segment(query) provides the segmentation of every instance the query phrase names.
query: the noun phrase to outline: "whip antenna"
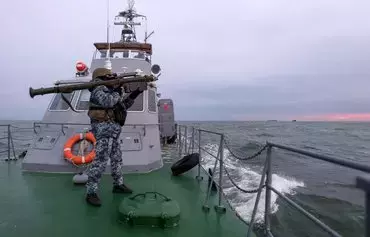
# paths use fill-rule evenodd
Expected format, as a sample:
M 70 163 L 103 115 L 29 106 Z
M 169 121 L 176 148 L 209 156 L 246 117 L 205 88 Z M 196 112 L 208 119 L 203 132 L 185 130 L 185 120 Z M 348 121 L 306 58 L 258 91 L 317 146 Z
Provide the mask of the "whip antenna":
M 110 10 L 109 4 L 109 0 L 107 0 L 107 40 L 108 48 L 106 56 L 106 59 L 104 67 L 111 70 L 112 68 L 112 66 L 110 58 L 110 40 L 109 35 L 110 33 L 109 28 L 110 30 L 109 19 L 109 8 Z

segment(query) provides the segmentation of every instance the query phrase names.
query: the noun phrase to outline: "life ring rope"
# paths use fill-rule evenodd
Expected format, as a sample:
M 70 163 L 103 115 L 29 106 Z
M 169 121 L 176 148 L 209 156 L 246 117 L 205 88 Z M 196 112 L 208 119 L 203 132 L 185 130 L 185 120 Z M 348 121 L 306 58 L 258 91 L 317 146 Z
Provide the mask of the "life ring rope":
M 83 155 L 79 156 L 72 153 L 72 147 L 78 142 L 84 140 L 86 140 L 93 144 L 95 148 L 96 142 L 94 135 L 90 132 L 87 133 L 82 133 L 76 134 L 67 140 L 67 141 L 64 146 L 63 153 L 64 151 L 64 158 L 69 161 L 76 165 L 80 165 L 92 162 L 92 161 L 95 157 L 95 151 L 94 149 L 87 155 Z

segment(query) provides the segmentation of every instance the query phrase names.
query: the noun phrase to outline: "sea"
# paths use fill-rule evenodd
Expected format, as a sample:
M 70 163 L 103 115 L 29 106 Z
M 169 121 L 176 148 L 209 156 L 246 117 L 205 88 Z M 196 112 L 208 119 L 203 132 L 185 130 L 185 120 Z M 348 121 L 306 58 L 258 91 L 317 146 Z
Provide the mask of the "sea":
M 241 157 L 247 157 L 254 154 L 262 148 L 267 141 L 341 159 L 353 161 L 362 164 L 369 164 L 370 158 L 370 123 L 356 122 L 319 122 L 265 121 L 247 121 L 243 122 L 227 121 L 218 122 L 210 121 L 180 121 L 179 125 L 185 125 L 225 134 L 225 139 L 228 146 L 224 148 L 224 156 L 225 164 L 231 179 L 241 188 L 248 190 L 257 188 L 261 179 L 261 175 L 266 156 L 266 150 L 251 160 L 243 161 L 236 159 L 234 155 Z M 356 177 L 365 173 L 294 153 L 275 148 L 272 152 L 272 186 L 285 196 L 295 201 L 306 210 L 343 236 L 364 236 L 365 210 L 364 206 L 365 196 L 363 191 L 356 188 Z M 331 236 L 275 194 L 272 193 L 271 201 L 272 207 L 271 226 L 274 236 L 282 237 L 305 236 L 320 237 Z M 34 132 L 32 125 L 34 121 L 0 121 L 0 156 L 2 160 L 15 156 L 21 155 L 32 143 Z M 226 197 L 242 219 L 248 223 L 251 218 L 253 209 L 256 198 L 256 194 L 245 193 L 238 190 L 225 174 L 222 186 Z M 209 153 L 216 155 L 219 148 L 220 137 L 218 135 L 202 133 L 200 147 L 209 152 L 201 152 L 201 163 L 206 170 L 213 169 L 215 160 Z M 263 191 L 256 215 L 256 232 L 261 233 L 264 226 L 265 190 Z M 163 149 L 163 155 L 165 159 L 174 159 L 176 144 Z M 11 133 L 15 149 L 8 152 L 8 144 L 7 135 L 9 130 Z M 198 145 L 190 145 L 190 152 L 198 152 Z M 188 130 L 188 142 L 192 131 Z

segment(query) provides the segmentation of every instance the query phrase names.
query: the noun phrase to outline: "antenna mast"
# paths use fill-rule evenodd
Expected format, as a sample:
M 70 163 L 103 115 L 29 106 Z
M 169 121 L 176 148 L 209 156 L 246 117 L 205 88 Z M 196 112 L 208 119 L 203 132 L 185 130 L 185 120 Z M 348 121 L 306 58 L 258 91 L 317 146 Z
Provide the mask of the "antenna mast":
M 106 59 L 104 67 L 111 70 L 112 68 L 110 57 L 110 40 L 109 33 L 110 35 L 109 27 L 110 29 L 109 20 L 109 11 L 110 9 L 109 4 L 109 0 L 107 0 L 107 38 L 108 48 L 106 56 Z

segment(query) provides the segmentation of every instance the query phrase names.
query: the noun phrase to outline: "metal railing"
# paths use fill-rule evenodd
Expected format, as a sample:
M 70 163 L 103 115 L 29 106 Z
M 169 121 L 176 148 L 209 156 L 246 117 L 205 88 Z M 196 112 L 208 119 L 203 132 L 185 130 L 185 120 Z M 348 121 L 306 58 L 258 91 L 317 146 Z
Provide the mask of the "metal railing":
M 245 193 L 257 193 L 257 197 L 254 206 L 250 222 L 247 235 L 249 237 L 253 228 L 256 217 L 257 209 L 261 196 L 262 190 L 266 188 L 264 222 L 264 231 L 265 236 L 274 236 L 271 232 L 271 194 L 273 192 L 313 222 L 330 235 L 338 237 L 341 235 L 311 214 L 298 204 L 275 189 L 272 183 L 272 168 L 271 166 L 273 149 L 280 149 L 338 165 L 349 168 L 370 173 L 370 166 L 366 164 L 360 164 L 347 160 L 340 159 L 278 144 L 268 142 L 254 154 L 248 157 L 241 157 L 235 154 L 229 146 L 224 134 L 205 130 L 198 128 L 182 125 L 178 125 L 178 143 L 179 159 L 184 154 L 194 153 L 194 146 L 197 145 L 197 153 L 199 153 L 200 159 L 198 166 L 198 172 L 197 179 L 201 180 L 200 170 L 202 168 L 211 180 L 208 186 L 206 198 L 204 202 L 203 209 L 209 211 L 208 203 L 210 195 L 211 187 L 214 181 L 214 175 L 209 174 L 203 167 L 201 163 L 202 158 L 201 153 L 202 150 L 216 159 L 213 167 L 212 174 L 215 174 L 216 168 L 219 161 L 219 168 L 217 188 L 218 188 L 218 204 L 214 207 L 216 212 L 221 213 L 225 212 L 226 208 L 222 206 L 222 199 L 224 195 L 223 190 L 223 171 L 225 171 L 227 177 L 236 188 Z M 238 160 L 250 160 L 261 155 L 262 152 L 266 150 L 266 159 L 264 162 L 260 183 L 257 189 L 246 190 L 240 187 L 230 176 L 225 166 L 224 155 L 224 146 L 226 146 L 231 155 Z M 370 176 L 368 177 L 358 177 L 356 181 L 357 187 L 365 190 L 366 194 L 366 225 L 365 236 L 370 237 Z M 219 136 L 218 154 L 215 156 L 201 146 L 202 134 L 214 134 Z M 191 136 L 188 135 L 188 130 L 191 130 Z M 227 198 L 226 201 L 230 204 Z
M 17 156 L 17 151 L 22 149 L 22 152 L 27 152 L 27 148 L 23 147 L 24 148 L 16 148 L 13 141 L 32 141 L 35 137 L 29 138 L 24 138 L 22 132 L 27 131 L 31 132 L 33 136 L 38 134 L 43 128 L 54 128 L 59 130 L 64 135 L 66 135 L 66 131 L 69 127 L 78 126 L 86 126 L 87 129 L 90 129 L 91 124 L 87 123 L 68 123 L 46 122 L 34 122 L 28 127 L 18 127 L 11 124 L 0 124 L 0 135 L 2 131 L 4 136 L 0 136 L 0 142 L 7 146 L 0 151 L 0 157 L 7 152 L 7 157 L 5 161 L 17 160 L 21 156 Z M 142 135 L 146 136 L 148 126 L 159 126 L 158 122 L 152 124 L 125 124 L 125 127 L 139 128 L 142 129 Z M 19 137 L 15 136 L 19 133 Z M 3 142 L 4 139 L 8 142 Z
M 268 142 L 256 152 L 252 155 L 247 157 L 241 157 L 233 152 L 226 139 L 226 135 L 193 127 L 178 125 L 177 127 L 179 159 L 185 154 L 197 152 L 202 160 L 201 151 L 205 152 L 216 159 L 211 174 L 206 171 L 200 161 L 198 165 L 197 180 L 202 180 L 201 169 L 205 171 L 210 180 L 208 185 L 207 194 L 203 204 L 203 210 L 210 211 L 209 203 L 210 195 L 213 183 L 218 187 L 218 205 L 215 206 L 215 211 L 221 214 L 225 213 L 226 209 L 222 204 L 222 199 L 229 203 L 223 192 L 223 185 L 224 172 L 232 184 L 240 191 L 246 193 L 256 193 L 257 197 L 255 202 L 251 219 L 249 225 L 247 236 L 249 236 L 253 228 L 262 191 L 266 187 L 264 220 L 265 222 L 265 236 L 272 236 L 270 219 L 271 215 L 271 193 L 273 192 L 332 236 L 341 236 L 341 235 L 311 214 L 295 202 L 275 189 L 272 184 L 272 170 L 271 166 L 273 149 L 280 149 L 335 164 L 349 168 L 370 173 L 370 166 L 366 164 L 360 164 L 347 160 L 340 159 L 274 143 Z M 225 146 L 233 157 L 239 160 L 250 160 L 260 156 L 266 150 L 266 159 L 264 163 L 260 182 L 258 188 L 247 190 L 242 188 L 233 180 L 225 166 L 224 152 Z M 0 137 L 0 141 L 7 139 L 7 149 L 0 151 L 0 155 L 7 152 L 7 160 L 15 160 L 18 158 L 15 151 L 14 140 L 12 133 L 12 129 L 24 130 L 31 129 L 37 135 L 36 128 L 42 125 L 55 125 L 60 126 L 63 133 L 65 126 L 72 125 L 88 125 L 90 124 L 67 123 L 49 123 L 35 122 L 31 128 L 20 128 L 9 124 L 5 125 L 0 125 L 0 128 L 5 128 L 4 132 L 6 136 Z M 370 237 L 370 177 L 357 177 L 356 182 L 356 186 L 364 190 L 366 199 L 365 202 L 366 213 L 365 230 L 365 236 Z M 219 136 L 219 142 L 217 154 L 216 156 L 200 145 L 203 139 L 202 135 L 211 134 Z M 144 133 L 146 126 L 159 124 L 128 124 L 125 126 L 144 126 Z M 215 182 L 215 174 L 218 163 L 219 161 L 218 178 L 218 182 Z M 192 134 L 187 134 L 190 129 Z
M 90 129 L 91 124 L 89 123 L 65 123 L 47 122 L 34 122 L 33 125 L 33 129 L 35 134 L 37 134 L 37 132 L 36 128 L 40 128 L 42 124 L 43 125 L 45 126 L 54 125 L 61 126 L 61 131 L 65 136 L 65 131 L 63 130 L 69 127 L 67 126 L 88 126 Z M 127 127 L 131 127 L 135 128 L 138 127 L 142 127 L 143 129 L 143 136 L 146 136 L 146 130 L 148 126 L 155 126 L 159 127 L 159 123 L 150 123 L 146 124 L 126 124 L 123 126 Z
M 5 140 L 7 140 L 7 148 L 3 150 L 0 150 L 0 155 L 7 153 L 7 159 L 6 157 L 5 161 L 17 160 L 18 158 L 16 154 L 16 149 L 14 145 L 14 140 L 20 140 L 22 139 L 17 139 L 13 137 L 12 132 L 12 128 L 15 129 L 31 129 L 29 128 L 19 128 L 10 124 L 2 124 L 0 127 L 6 135 L 1 137 L 0 136 L 0 141 Z M 7 128 L 4 130 L 2 129 Z

